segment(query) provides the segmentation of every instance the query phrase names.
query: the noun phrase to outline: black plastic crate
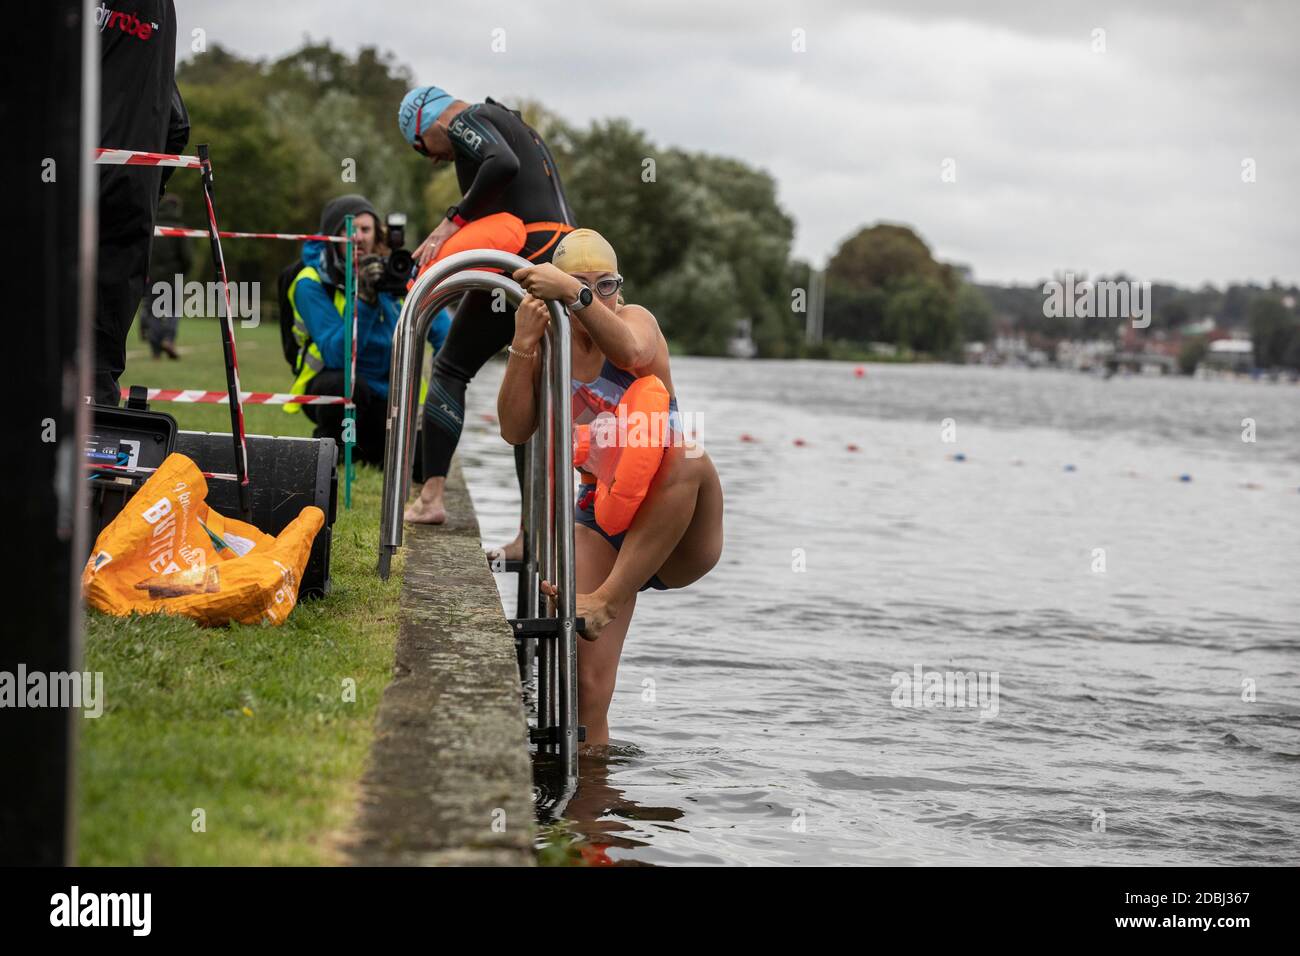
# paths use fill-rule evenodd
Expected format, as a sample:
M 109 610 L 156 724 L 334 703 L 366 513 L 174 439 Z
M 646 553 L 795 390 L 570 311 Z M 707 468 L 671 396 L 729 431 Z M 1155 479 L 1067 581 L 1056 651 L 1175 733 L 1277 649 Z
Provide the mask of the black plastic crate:
M 329 593 L 332 526 L 337 516 L 338 450 L 332 439 L 246 435 L 246 442 L 251 490 L 252 524 L 268 534 L 278 535 L 307 505 L 316 505 L 325 513 L 325 523 L 315 538 L 299 591 L 299 598 L 317 598 Z M 229 433 L 179 431 L 175 450 L 193 460 L 202 471 L 222 473 L 235 472 L 233 441 Z M 223 515 L 240 518 L 237 483 L 227 480 L 209 480 L 207 504 Z

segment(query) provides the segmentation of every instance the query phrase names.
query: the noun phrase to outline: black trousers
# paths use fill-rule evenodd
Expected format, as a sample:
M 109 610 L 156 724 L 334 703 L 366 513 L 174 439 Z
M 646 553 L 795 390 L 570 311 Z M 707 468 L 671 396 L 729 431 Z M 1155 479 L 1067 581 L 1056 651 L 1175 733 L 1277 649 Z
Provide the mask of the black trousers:
M 434 360 L 433 373 L 425 403 L 421 437 L 423 473 L 427 477 L 445 477 L 463 428 L 465 394 L 470 380 L 485 363 L 510 343 L 514 334 L 514 309 L 493 312 L 491 294 L 482 290 L 465 294 L 456 310 L 448 336 Z M 514 446 L 517 480 L 522 494 L 524 480 L 525 446 Z
M 387 401 L 369 388 L 363 379 L 359 378 L 354 382 L 353 399 L 356 406 L 355 441 L 353 452 L 353 461 L 370 463 L 382 467 L 384 462 Z M 344 409 L 343 405 L 305 405 L 302 410 L 316 425 L 312 436 L 316 438 L 332 437 L 339 449 L 340 467 L 343 459 L 343 437 Z M 325 369 L 307 382 L 307 394 L 334 395 L 344 395 L 344 372 L 340 369 Z
M 456 310 L 448 336 L 435 358 L 424 409 L 422 443 L 423 473 L 429 477 L 441 477 L 446 475 L 463 429 L 465 395 L 469 382 L 482 366 L 511 342 L 514 332 L 514 310 L 510 308 L 494 311 L 492 294 L 485 291 L 474 291 L 463 296 Z M 532 232 L 520 255 L 536 263 L 551 261 L 557 236 L 551 232 Z M 525 468 L 525 446 L 514 446 L 517 479 L 522 499 Z
M 180 303 L 174 301 L 170 291 L 159 295 L 154 292 L 153 285 L 149 284 L 145 290 L 140 317 L 142 331 L 150 346 L 152 353 L 157 357 L 164 342 L 175 341 L 178 331 Z
M 161 179 L 161 169 L 156 167 L 101 166 L 100 180 L 94 344 L 95 350 L 93 396 L 96 403 L 117 406 L 120 400 L 119 379 L 126 366 L 126 343 L 146 286 Z
M 143 242 L 101 241 L 99 246 L 96 308 L 94 322 L 95 361 L 93 387 L 94 402 L 116 407 L 120 402 L 119 379 L 126 366 L 126 342 L 145 288 L 149 254 L 149 240 L 146 235 Z

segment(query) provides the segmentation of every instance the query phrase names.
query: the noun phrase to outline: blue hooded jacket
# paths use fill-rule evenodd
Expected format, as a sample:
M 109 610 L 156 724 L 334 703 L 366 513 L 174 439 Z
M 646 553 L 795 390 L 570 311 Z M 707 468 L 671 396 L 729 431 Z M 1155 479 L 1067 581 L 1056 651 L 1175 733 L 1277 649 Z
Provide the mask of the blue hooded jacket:
M 401 308 L 401 298 L 388 293 L 380 293 L 375 305 L 357 299 L 357 317 L 356 368 L 358 377 L 380 398 L 388 396 L 391 355 L 395 328 Z M 296 307 L 307 326 L 309 335 L 320 351 L 326 369 L 343 369 L 346 363 L 343 317 L 335 307 L 332 294 L 321 282 L 307 278 L 298 281 L 294 297 Z M 302 265 L 316 268 L 323 275 L 329 274 L 324 261 L 326 242 L 311 239 L 303 245 Z M 451 324 L 451 310 L 444 308 L 436 317 L 429 330 L 428 340 L 436 353 L 445 340 Z

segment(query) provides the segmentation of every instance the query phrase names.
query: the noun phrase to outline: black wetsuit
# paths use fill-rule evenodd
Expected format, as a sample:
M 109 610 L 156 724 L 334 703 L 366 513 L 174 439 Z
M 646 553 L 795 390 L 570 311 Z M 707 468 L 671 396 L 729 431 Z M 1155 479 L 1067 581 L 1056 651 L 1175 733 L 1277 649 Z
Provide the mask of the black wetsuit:
M 490 100 L 469 106 L 451 121 L 448 132 L 455 151 L 455 166 L 462 197 L 458 207 L 461 217 L 470 221 L 504 211 L 519 217 L 529 231 L 521 256 L 535 262 L 549 261 L 563 231 L 545 224 L 572 226 L 574 221 L 553 157 L 541 137 L 524 122 L 518 113 Z M 486 361 L 510 343 L 514 330 L 514 310 L 493 312 L 488 292 L 473 292 L 465 295 L 456 311 L 448 337 L 435 358 L 423 423 L 423 471 L 426 478 L 446 475 L 463 426 L 465 390 L 470 380 Z M 522 489 L 523 446 L 516 447 L 516 465 Z
M 106 0 L 96 11 L 101 47 L 101 146 L 153 152 L 179 153 L 189 141 L 189 119 L 174 80 L 176 18 L 172 0 Z M 118 379 L 124 369 L 126 339 L 145 288 L 158 200 L 172 167 L 109 165 L 99 168 L 98 261 L 95 325 L 95 401 L 106 404 L 119 404 Z

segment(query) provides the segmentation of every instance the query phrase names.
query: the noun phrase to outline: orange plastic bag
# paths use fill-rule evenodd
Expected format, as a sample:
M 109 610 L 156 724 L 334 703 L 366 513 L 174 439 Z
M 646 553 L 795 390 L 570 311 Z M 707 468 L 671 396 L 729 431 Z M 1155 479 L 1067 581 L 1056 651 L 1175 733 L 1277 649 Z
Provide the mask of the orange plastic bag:
M 185 615 L 207 626 L 224 626 L 230 622 L 282 624 L 296 604 L 299 585 L 315 536 L 324 524 L 324 513 L 310 505 L 275 538 L 251 525 L 219 514 L 206 506 L 207 483 L 194 462 L 182 454 L 171 454 L 98 537 L 81 581 L 87 605 L 109 614 L 160 613 Z

